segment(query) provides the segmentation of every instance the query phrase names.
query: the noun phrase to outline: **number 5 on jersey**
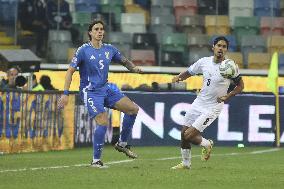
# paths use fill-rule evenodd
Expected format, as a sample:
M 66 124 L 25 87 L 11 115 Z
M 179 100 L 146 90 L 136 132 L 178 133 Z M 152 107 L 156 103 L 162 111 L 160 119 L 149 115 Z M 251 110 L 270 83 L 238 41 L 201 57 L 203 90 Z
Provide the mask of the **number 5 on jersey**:
M 104 67 L 103 60 L 99 60 L 100 69 L 103 69 Z

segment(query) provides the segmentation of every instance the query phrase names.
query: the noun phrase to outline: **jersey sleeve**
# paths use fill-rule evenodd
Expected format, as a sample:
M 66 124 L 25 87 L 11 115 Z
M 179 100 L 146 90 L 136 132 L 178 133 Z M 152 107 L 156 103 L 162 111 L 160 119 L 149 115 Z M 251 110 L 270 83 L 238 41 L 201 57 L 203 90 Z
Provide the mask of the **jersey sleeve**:
M 122 55 L 116 47 L 112 46 L 113 55 L 112 60 L 112 61 L 117 62 L 121 62 L 122 58 Z
M 79 66 L 80 66 L 80 65 L 82 61 L 82 55 L 83 51 L 82 47 L 79 47 L 73 57 L 70 64 L 71 67 L 76 68 Z
M 201 74 L 202 73 L 202 69 L 201 65 L 202 63 L 202 59 L 199 59 L 198 61 L 191 65 L 188 69 L 188 71 L 190 74 L 191 75 Z

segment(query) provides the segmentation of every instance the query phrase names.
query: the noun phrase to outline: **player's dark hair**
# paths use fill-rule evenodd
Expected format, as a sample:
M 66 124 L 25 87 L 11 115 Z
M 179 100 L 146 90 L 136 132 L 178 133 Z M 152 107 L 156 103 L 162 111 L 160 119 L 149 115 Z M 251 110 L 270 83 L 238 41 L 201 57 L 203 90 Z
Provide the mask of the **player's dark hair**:
M 227 50 L 229 46 L 229 41 L 226 37 L 222 36 L 219 36 L 215 38 L 213 42 L 213 46 L 215 46 L 218 42 L 222 40 L 226 42 L 227 46 Z
M 94 25 L 99 23 L 103 25 L 103 28 L 105 28 L 105 25 L 103 21 L 101 20 L 93 20 L 89 25 L 88 30 L 88 36 L 90 41 L 92 39 L 90 34 L 89 33 L 91 30 L 92 32 L 92 28 Z

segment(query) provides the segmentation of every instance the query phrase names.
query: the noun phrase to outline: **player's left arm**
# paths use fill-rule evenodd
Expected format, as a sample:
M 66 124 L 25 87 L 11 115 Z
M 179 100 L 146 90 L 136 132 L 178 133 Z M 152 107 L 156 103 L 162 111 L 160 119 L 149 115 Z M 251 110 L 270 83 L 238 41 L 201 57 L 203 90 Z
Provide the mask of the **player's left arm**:
M 233 79 L 232 79 L 235 85 L 236 85 L 235 88 L 226 95 L 218 98 L 217 100 L 219 103 L 222 102 L 226 101 L 233 96 L 234 96 L 242 92 L 244 88 L 244 83 L 241 77 L 242 76 L 239 76 L 237 77 Z
M 134 63 L 125 57 L 123 55 L 121 58 L 120 64 L 127 68 L 129 71 L 136 73 L 142 73 L 142 72 L 141 68 L 140 68 L 134 64 L 132 64 Z

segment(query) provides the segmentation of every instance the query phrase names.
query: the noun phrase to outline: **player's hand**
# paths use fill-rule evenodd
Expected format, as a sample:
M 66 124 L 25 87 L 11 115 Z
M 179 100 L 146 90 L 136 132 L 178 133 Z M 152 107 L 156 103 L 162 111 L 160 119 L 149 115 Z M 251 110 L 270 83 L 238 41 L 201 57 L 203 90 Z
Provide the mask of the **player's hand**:
M 219 97 L 217 99 L 218 104 L 219 103 L 224 102 L 228 100 L 228 96 L 226 94 L 225 96 Z
M 64 108 L 64 105 L 65 107 L 68 103 L 68 96 L 67 95 L 63 95 L 59 98 L 57 106 L 59 110 L 60 109 Z
M 137 73 L 142 73 L 142 71 L 140 67 L 134 66 L 136 67 L 132 68 L 132 72 Z
M 173 76 L 172 83 L 173 83 L 182 81 L 180 77 L 178 75 L 174 77 Z

